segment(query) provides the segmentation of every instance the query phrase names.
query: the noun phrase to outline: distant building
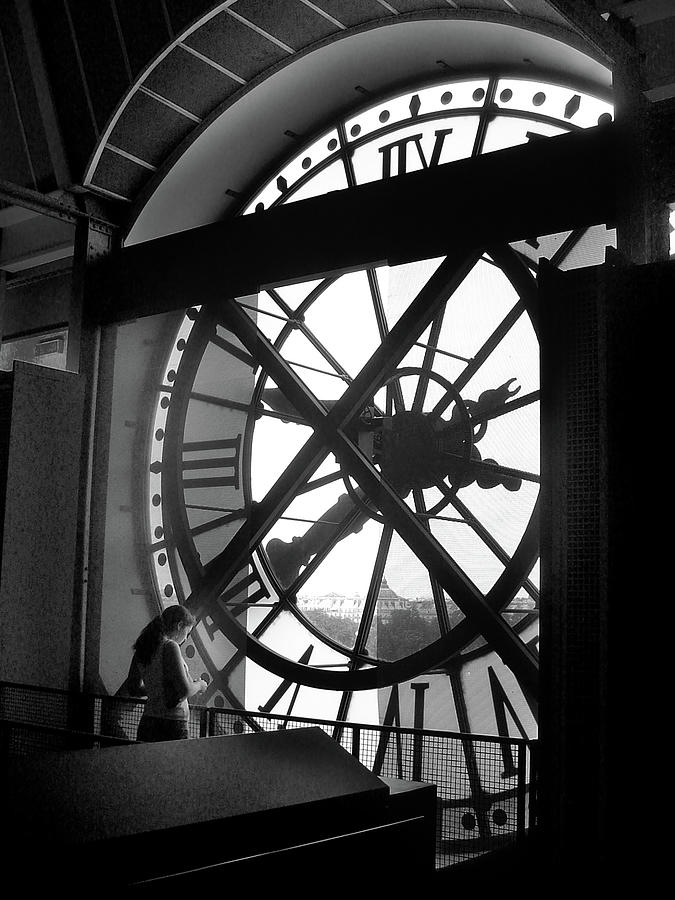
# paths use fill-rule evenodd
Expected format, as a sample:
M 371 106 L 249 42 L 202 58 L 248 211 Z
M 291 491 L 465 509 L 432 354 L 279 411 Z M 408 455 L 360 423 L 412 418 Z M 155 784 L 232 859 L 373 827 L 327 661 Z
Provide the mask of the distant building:
M 301 608 L 307 612 L 317 610 L 339 617 L 358 621 L 362 614 L 365 598 L 359 594 L 348 596 L 342 595 L 335 592 L 330 592 L 320 596 L 299 598 Z M 383 578 L 377 600 L 376 615 L 381 620 L 388 618 L 394 610 L 407 609 L 418 606 L 417 602 L 406 599 L 398 595 L 388 584 L 387 579 Z

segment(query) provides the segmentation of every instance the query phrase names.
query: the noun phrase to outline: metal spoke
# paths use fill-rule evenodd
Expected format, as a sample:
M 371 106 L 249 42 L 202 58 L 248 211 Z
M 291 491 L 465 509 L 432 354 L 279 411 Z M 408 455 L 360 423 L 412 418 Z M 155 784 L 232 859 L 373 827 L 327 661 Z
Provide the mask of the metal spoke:
M 443 307 L 433 321 L 430 332 L 429 343 L 426 347 L 421 368 L 424 370 L 429 371 L 433 369 L 435 350 L 439 340 L 444 317 L 445 307 Z M 419 379 L 417 384 L 412 406 L 412 412 L 421 412 L 429 385 L 429 378 L 422 375 Z M 416 342 L 416 346 L 422 346 L 420 342 Z
M 461 516 L 463 521 L 470 526 L 503 565 L 507 566 L 511 563 L 512 559 L 506 551 L 496 540 L 488 530 L 477 518 L 458 496 L 456 495 L 450 498 L 450 502 Z M 525 579 L 523 585 L 533 597 L 538 600 L 539 593 L 537 588 L 529 579 Z
M 519 300 L 495 329 L 465 368 L 454 381 L 455 388 L 461 392 L 466 385 L 494 351 L 520 317 L 525 311 L 525 305 L 523 301 Z
M 588 228 L 580 228 L 572 231 L 552 255 L 549 260 L 550 264 L 556 267 L 560 267 L 574 247 L 576 246 L 589 230 Z
M 348 372 L 330 352 L 316 336 L 301 318 L 294 320 L 295 327 L 304 335 L 323 357 L 346 382 L 351 383 L 352 378 Z M 271 289 L 268 291 L 275 300 L 282 301 L 275 290 Z
M 342 479 L 342 472 L 340 470 L 307 482 L 305 485 L 298 489 L 298 494 L 306 493 L 335 482 Z
M 445 636 L 450 630 L 450 621 L 444 593 L 442 588 L 433 572 L 428 572 L 430 582 L 439 626 L 440 634 Z M 426 517 L 426 506 L 423 493 L 420 489 L 414 489 L 413 494 L 414 504 L 417 515 L 422 517 L 427 530 L 431 533 L 431 526 L 429 521 Z
M 393 528 L 385 523 L 381 535 L 375 562 L 355 641 L 355 652 L 361 654 L 365 651 L 375 612 L 380 589 L 393 534 Z
M 383 340 L 389 332 L 387 320 L 376 270 L 372 269 L 368 269 L 366 273 L 371 294 L 374 312 L 381 340 Z M 403 411 L 405 407 L 401 386 L 399 382 L 395 381 L 387 387 L 387 397 L 392 399 L 395 409 L 399 412 Z

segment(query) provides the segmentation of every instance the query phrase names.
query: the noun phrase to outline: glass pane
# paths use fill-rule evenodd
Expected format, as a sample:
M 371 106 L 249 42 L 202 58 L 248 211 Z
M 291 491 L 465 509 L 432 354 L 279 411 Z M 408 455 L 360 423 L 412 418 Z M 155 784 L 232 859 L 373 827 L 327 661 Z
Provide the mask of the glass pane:
M 505 111 L 516 109 L 569 122 L 573 125 L 585 128 L 597 125 L 601 116 L 612 114 L 612 105 L 598 98 L 561 86 L 519 79 L 504 78 L 499 80 L 495 97 L 496 106 Z
M 616 247 L 616 229 L 609 229 L 603 225 L 589 227 L 580 239 L 560 263 L 560 268 L 564 270 L 599 265 L 605 263 L 605 254 L 607 247 Z
M 355 272 L 342 277 L 332 284 L 312 305 L 305 315 L 305 322 L 323 345 L 352 377 L 356 375 L 381 343 L 371 293 L 365 272 Z
M 385 128 L 390 129 L 397 124 L 403 126 L 412 119 L 446 112 L 451 114 L 459 110 L 477 109 L 483 105 L 486 96 L 488 79 L 474 79 L 467 81 L 442 84 L 425 89 L 400 95 L 377 104 L 344 121 L 349 141 L 360 140 Z
M 256 208 L 268 208 L 280 200 L 302 179 L 311 176 L 316 169 L 326 163 L 338 148 L 338 131 L 334 129 L 320 137 L 298 154 L 274 176 L 244 209 L 244 214 L 253 212 Z M 316 196 L 332 188 L 327 187 L 320 187 L 320 182 L 316 181 L 316 191 L 306 191 L 305 196 Z
M 284 202 L 292 202 L 321 195 L 332 191 L 345 189 L 348 185 L 343 161 L 341 159 L 332 163 L 315 174 L 305 183 L 290 193 L 288 197 Z
M 252 446 L 251 469 L 251 484 L 252 498 L 258 502 L 262 499 L 294 458 L 313 431 L 307 426 L 290 422 L 284 422 L 276 418 L 261 416 L 255 426 Z
M 271 648 L 281 655 L 289 659 L 298 661 L 304 656 L 312 665 L 320 667 L 336 667 L 346 666 L 348 659 L 345 655 L 337 652 L 324 643 L 313 634 L 288 610 L 282 610 L 260 637 L 261 643 Z
M 296 693 L 296 685 L 285 682 L 282 678 L 267 671 L 248 658 L 246 662 L 245 689 L 245 708 L 283 715 L 290 715 L 316 719 L 336 719 L 342 692 L 321 690 L 302 686 Z M 309 645 L 305 645 L 305 652 Z M 312 654 L 310 661 L 314 658 Z
M 468 360 L 472 359 L 488 338 L 517 301 L 518 295 L 502 271 L 487 262 L 479 261 L 447 302 L 438 346 L 443 350 Z M 435 370 L 451 379 L 457 376 L 457 362 L 446 356 L 439 354 L 434 364 Z
M 444 256 L 431 259 L 377 269 L 377 275 L 385 313 L 387 328 L 391 330 L 402 314 L 410 305 L 443 261 Z
M 530 140 L 562 134 L 566 132 L 565 128 L 545 122 L 520 118 L 512 118 L 505 116 L 501 116 L 492 120 L 488 126 L 487 132 L 481 152 L 486 153 L 525 143 Z M 523 188 L 527 189 L 528 185 L 524 183 Z
M 535 263 L 541 258 L 551 259 L 572 233 L 570 230 L 558 233 L 549 235 L 539 236 L 526 240 L 514 242 L 510 244 L 512 248 Z

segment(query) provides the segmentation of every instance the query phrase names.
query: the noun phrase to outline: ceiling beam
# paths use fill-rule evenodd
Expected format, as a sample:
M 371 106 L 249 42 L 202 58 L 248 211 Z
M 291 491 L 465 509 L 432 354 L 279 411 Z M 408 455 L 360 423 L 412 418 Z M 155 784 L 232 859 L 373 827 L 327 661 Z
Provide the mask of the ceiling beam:
M 616 187 L 614 167 L 615 126 L 608 124 L 578 132 L 533 141 L 524 145 L 276 207 L 270 210 L 214 223 L 126 248 L 94 266 L 87 296 L 87 316 L 103 325 L 198 304 L 217 289 L 222 298 L 253 293 L 261 288 L 386 263 L 392 265 L 446 254 L 458 240 L 476 245 L 525 239 L 593 224 L 612 223 L 616 212 Z
M 546 0 L 547 5 L 564 18 L 569 27 L 581 34 L 605 59 L 610 66 L 614 64 L 637 66 L 639 61 L 638 49 L 635 44 L 632 27 L 624 22 L 620 23 L 611 16 L 607 19 L 602 17 L 603 7 L 611 4 L 598 4 L 592 0 Z

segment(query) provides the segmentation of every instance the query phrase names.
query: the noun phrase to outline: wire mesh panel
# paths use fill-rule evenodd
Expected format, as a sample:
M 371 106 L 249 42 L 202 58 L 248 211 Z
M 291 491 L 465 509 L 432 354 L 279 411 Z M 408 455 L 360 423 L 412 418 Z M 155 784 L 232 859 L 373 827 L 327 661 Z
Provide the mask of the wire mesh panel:
M 440 868 L 504 847 L 523 837 L 532 820 L 529 804 L 530 742 L 520 739 L 504 739 L 306 719 L 210 708 L 210 734 L 237 734 L 317 725 L 323 729 L 376 775 L 435 784 L 438 798 L 437 817 L 436 864 Z
M 10 757 L 29 756 L 45 752 L 82 749 L 97 749 L 117 744 L 130 742 L 98 734 L 75 731 L 42 724 L 34 724 L 4 719 L 0 721 L 0 752 L 3 760 Z
M 131 699 L 114 697 L 98 698 L 99 702 L 97 708 L 98 717 L 94 722 L 94 728 L 100 730 L 100 733 L 133 740 L 137 738 L 137 730 L 144 708 L 144 702 Z
M 68 692 L 39 687 L 3 682 L 0 686 L 0 719 L 8 719 L 61 727 L 67 727 L 71 702 Z

